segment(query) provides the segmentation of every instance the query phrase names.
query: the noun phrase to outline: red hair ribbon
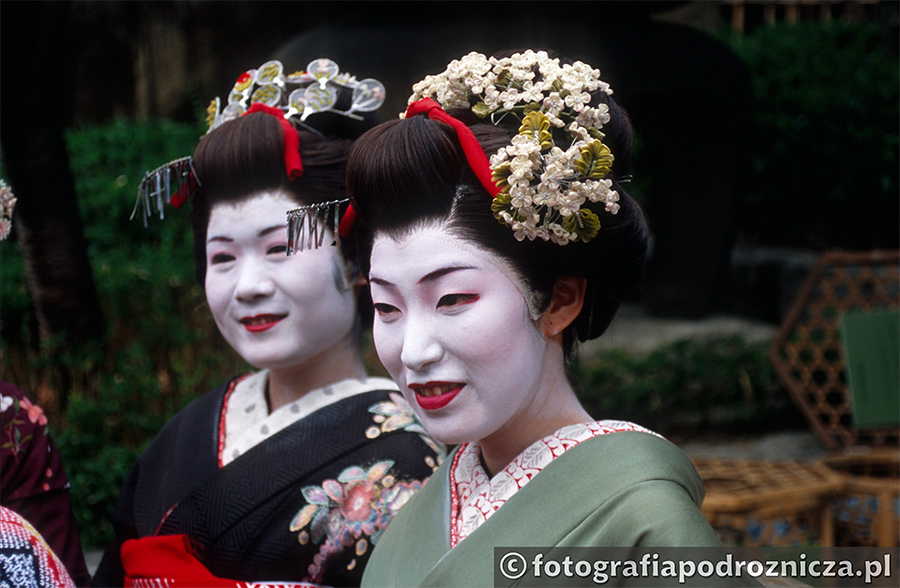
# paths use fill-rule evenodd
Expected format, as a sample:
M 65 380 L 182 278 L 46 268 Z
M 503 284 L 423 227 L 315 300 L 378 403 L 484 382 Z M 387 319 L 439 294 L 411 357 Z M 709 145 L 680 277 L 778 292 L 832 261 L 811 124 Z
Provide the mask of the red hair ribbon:
M 289 179 L 293 180 L 301 176 L 303 172 L 299 149 L 299 136 L 296 129 L 284 115 L 282 110 L 255 101 L 244 114 L 244 116 L 256 112 L 263 112 L 276 118 L 282 126 L 283 134 L 283 144 L 286 174 Z
M 338 230 L 338 234 L 340 238 L 344 239 L 348 237 L 352 229 L 352 227 L 355 222 L 357 215 L 351 202 L 346 210 L 339 223 Z
M 497 197 L 501 190 L 492 179 L 492 173 L 489 160 L 483 149 L 469 127 L 461 121 L 447 114 L 437 102 L 430 98 L 423 98 L 409 105 L 405 117 L 409 118 L 420 114 L 425 114 L 430 118 L 449 125 L 455 129 L 461 147 L 471 168 L 480 182 L 492 197 Z M 356 213 L 351 203 L 340 222 L 339 235 L 343 238 L 347 237 L 356 217 Z
M 453 127 L 457 134 L 458 139 L 469 164 L 478 179 L 492 197 L 496 197 L 501 191 L 492 179 L 492 174 L 489 160 L 480 144 L 469 127 L 459 120 L 447 114 L 437 102 L 430 98 L 423 98 L 409 105 L 406 114 L 406 118 L 425 113 L 430 118 L 447 124 Z
M 182 182 L 177 191 L 172 194 L 170 198 L 169 203 L 177 209 L 181 208 L 188 199 L 190 195 L 195 193 L 198 187 L 197 181 L 192 170 L 188 174 L 187 178 Z
M 299 149 L 299 136 L 295 128 L 284 116 L 280 109 L 256 102 L 251 105 L 244 115 L 256 112 L 263 112 L 276 118 L 282 127 L 283 135 L 283 144 L 286 176 L 292 181 L 303 174 L 302 164 Z M 169 203 L 179 209 L 197 189 L 199 185 L 192 168 L 186 179 L 182 182 L 177 191 L 171 195 Z

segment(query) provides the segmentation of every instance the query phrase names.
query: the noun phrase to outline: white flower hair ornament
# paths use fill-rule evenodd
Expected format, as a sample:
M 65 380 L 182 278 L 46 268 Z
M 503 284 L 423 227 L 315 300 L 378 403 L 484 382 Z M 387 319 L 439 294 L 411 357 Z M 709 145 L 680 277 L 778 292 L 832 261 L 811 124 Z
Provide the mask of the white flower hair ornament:
M 0 180 L 0 240 L 5 240 L 10 234 L 12 227 L 12 220 L 13 210 L 17 200 L 8 184 L 4 180 Z
M 610 215 L 619 212 L 618 195 L 609 176 L 614 156 L 603 142 L 602 126 L 610 120 L 607 104 L 590 107 L 591 92 L 613 93 L 609 86 L 601 80 L 599 71 L 582 62 L 563 64 L 543 51 L 528 50 L 505 58 L 496 58 L 473 52 L 449 64 L 442 74 L 428 76 L 414 86 L 409 105 L 432 98 L 442 109 L 466 108 L 482 119 L 488 119 L 495 125 L 508 124 L 511 118 L 519 123 L 518 133 L 508 146 L 501 148 L 489 160 L 490 184 L 485 186 L 494 197 L 492 209 L 497 220 L 511 228 L 518 240 L 539 238 L 562 246 L 572 242 L 588 242 L 599 233 L 601 219 L 587 204 L 600 203 Z M 470 165 L 485 185 L 484 172 L 466 151 Z

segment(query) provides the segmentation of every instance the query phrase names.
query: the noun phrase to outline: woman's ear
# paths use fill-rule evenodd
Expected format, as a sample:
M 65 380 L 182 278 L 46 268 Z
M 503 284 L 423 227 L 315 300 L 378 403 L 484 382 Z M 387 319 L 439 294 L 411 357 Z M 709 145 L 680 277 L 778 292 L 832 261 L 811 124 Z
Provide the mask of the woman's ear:
M 562 331 L 572 323 L 580 313 L 584 303 L 587 279 L 576 277 L 566 277 L 557 280 L 553 289 L 549 306 L 540 319 L 540 326 L 544 336 L 551 339 L 558 336 L 561 342 L 562 336 Z
M 358 297 L 363 288 L 368 285 L 366 278 L 361 274 L 357 274 L 356 280 L 352 284 L 354 291 L 355 295 Z

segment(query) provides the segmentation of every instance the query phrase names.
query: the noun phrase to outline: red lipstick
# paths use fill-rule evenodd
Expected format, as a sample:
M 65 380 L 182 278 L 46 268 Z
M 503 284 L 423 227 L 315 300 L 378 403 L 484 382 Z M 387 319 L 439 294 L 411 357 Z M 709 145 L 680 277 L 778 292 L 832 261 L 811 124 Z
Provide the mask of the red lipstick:
M 282 315 L 274 315 L 266 314 L 252 317 L 245 317 L 240 320 L 246 330 L 252 333 L 263 332 L 273 327 L 281 321 L 285 317 Z
M 430 382 L 426 384 L 415 384 L 409 385 L 410 389 L 414 391 L 416 396 L 416 400 L 420 407 L 426 410 L 437 410 L 449 404 L 462 389 L 464 385 L 456 383 Z

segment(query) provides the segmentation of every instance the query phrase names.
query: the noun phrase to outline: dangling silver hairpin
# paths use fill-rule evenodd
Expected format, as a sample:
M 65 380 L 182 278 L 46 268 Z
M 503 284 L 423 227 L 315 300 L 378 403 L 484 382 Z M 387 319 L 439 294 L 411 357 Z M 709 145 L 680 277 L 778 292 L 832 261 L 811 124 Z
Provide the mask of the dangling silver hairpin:
M 340 246 L 341 242 L 338 229 L 340 218 L 340 205 L 349 201 L 349 198 L 340 199 L 310 204 L 293 209 L 287 211 L 287 255 L 291 255 L 297 252 L 306 249 L 318 248 L 322 246 L 328 228 L 319 226 L 320 221 L 333 215 L 334 239 L 331 245 Z
M 164 219 L 164 205 L 171 196 L 173 189 L 179 189 L 183 182 L 190 182 L 192 177 L 198 186 L 199 181 L 193 171 L 192 158 L 188 156 L 174 160 L 147 173 L 139 186 L 137 199 L 130 220 L 134 218 L 140 209 L 144 225 L 146 228 L 148 218 L 156 211 L 159 215 L 160 219 Z

